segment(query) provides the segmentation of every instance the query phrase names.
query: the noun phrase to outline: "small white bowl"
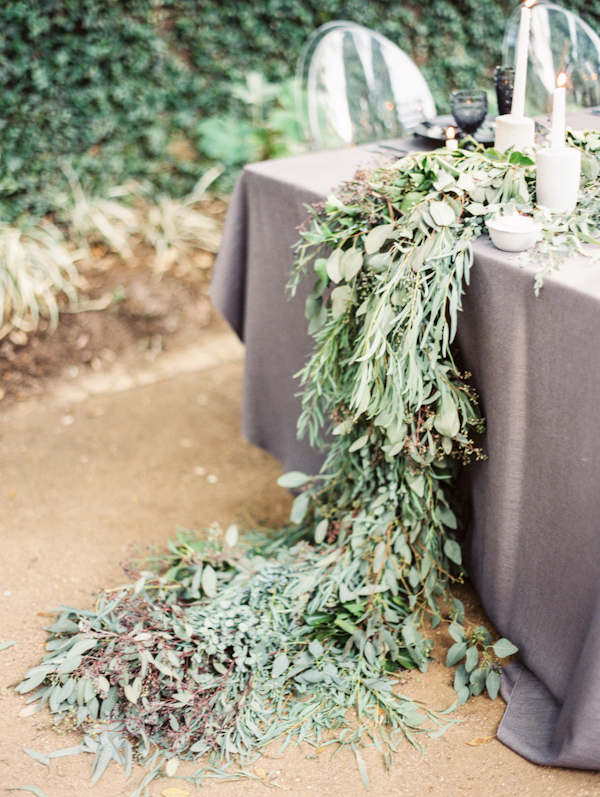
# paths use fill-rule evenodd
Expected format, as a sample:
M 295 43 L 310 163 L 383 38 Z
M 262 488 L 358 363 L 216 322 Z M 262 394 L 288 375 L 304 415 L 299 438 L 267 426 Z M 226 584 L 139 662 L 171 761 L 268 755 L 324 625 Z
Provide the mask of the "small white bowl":
M 532 217 L 516 215 L 504 216 L 487 222 L 490 237 L 494 245 L 500 250 L 514 252 L 528 251 L 540 238 L 542 225 L 533 221 Z

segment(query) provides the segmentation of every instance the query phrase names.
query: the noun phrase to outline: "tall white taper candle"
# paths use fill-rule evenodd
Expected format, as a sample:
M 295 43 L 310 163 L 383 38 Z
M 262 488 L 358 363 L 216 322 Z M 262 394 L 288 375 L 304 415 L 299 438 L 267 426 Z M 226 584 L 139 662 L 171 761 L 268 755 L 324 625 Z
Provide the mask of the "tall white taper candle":
M 520 118 L 525 116 L 525 99 L 528 61 L 528 53 L 531 18 L 531 7 L 535 4 L 536 0 L 526 0 L 521 9 L 519 31 L 517 45 L 515 67 L 515 74 L 511 114 Z
M 553 106 L 551 136 L 551 145 L 553 150 L 561 149 L 565 148 L 566 117 L 566 88 L 567 76 L 563 71 L 557 77 L 557 86 L 554 91 L 553 98 Z

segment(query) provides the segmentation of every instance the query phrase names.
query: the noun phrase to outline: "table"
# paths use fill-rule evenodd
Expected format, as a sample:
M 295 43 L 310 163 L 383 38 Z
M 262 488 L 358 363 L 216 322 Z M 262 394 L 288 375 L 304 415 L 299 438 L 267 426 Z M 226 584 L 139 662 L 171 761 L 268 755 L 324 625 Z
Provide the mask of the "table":
M 488 458 L 466 468 L 473 516 L 467 539 L 469 574 L 489 616 L 501 633 L 520 647 L 519 660 L 503 672 L 501 692 L 508 705 L 497 736 L 502 742 L 535 763 L 600 770 L 600 488 L 600 267 L 578 257 L 547 279 L 539 299 L 534 296 L 532 267 L 520 267 L 509 254 L 497 251 L 485 236 L 475 243 L 475 259 L 458 328 L 457 350 L 479 394 L 488 426 L 483 445 Z M 233 195 L 212 284 L 212 298 L 246 346 L 242 431 L 250 441 L 272 452 L 287 468 L 316 473 L 323 455 L 296 438 L 295 425 L 300 406 L 294 374 L 302 367 L 311 348 L 303 304 L 311 285 L 304 284 L 293 302 L 286 297 L 285 287 L 293 260 L 292 248 L 307 214 L 304 205 L 319 201 L 376 156 L 364 147 L 254 164 L 244 170 Z

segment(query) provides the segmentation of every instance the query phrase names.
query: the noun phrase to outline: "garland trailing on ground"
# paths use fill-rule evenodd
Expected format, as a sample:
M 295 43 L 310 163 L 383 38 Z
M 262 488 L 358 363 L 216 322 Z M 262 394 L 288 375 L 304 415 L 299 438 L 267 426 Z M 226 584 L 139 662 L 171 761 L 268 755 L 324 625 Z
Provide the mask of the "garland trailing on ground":
M 65 609 L 52 627 L 44 661 L 29 671 L 17 689 L 86 733 L 76 752 L 94 752 L 93 781 L 98 779 L 112 758 L 130 767 L 133 756 L 152 767 L 133 795 L 141 795 L 152 777 L 175 772 L 179 759 L 202 759 L 202 767 L 186 778 L 197 786 L 207 774 L 230 778 L 271 740 L 305 740 L 318 746 L 336 741 L 352 745 L 365 787 L 369 780 L 358 748 L 361 743 L 375 743 L 389 762 L 403 737 L 418 746 L 418 734 L 442 734 L 452 720 L 397 693 L 397 675 L 410 666 L 426 670 L 432 645 L 423 635 L 424 621 L 447 622 L 454 641 L 446 664 L 457 665 L 454 683 L 461 703 L 485 690 L 495 698 L 499 684 L 499 660 L 517 649 L 506 640 L 493 641 L 487 629 L 465 625 L 462 604 L 450 594 L 450 584 L 461 577 L 461 548 L 454 534 L 460 524 L 453 488 L 458 466 L 481 454 L 471 436 L 483 429 L 474 391 L 453 360 L 451 346 L 472 261 L 471 243 L 483 232 L 485 220 L 512 207 L 541 216 L 546 232 L 538 251 L 570 254 L 585 241 L 594 243 L 600 222 L 598 135 L 577 138 L 584 152 L 585 184 L 578 209 L 568 217 L 548 217 L 533 207 L 534 163 L 522 154 L 462 150 L 411 154 L 394 164 L 361 175 L 314 212 L 300 244 L 291 289 L 313 271 L 317 281 L 306 305 L 316 349 L 301 374 L 304 405 L 299 427 L 316 445 L 327 431 L 327 459 L 320 475 L 286 474 L 279 484 L 297 491 L 289 526 L 272 538 L 254 536 L 238 542 L 236 529 L 212 530 L 206 539 L 183 531 L 168 553 L 146 563 L 135 586 L 101 596 L 94 612 Z M 359 722 L 347 723 L 346 712 L 355 707 Z

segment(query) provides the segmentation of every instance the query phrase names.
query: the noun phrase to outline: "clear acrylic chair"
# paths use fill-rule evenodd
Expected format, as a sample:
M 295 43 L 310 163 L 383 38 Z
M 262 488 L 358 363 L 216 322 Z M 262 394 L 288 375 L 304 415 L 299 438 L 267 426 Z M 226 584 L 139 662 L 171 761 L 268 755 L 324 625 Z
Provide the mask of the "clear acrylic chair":
M 432 119 L 436 113 L 434 101 L 426 82 L 416 65 L 406 54 L 384 36 L 351 22 L 335 21 L 322 26 L 311 35 L 301 51 L 296 70 L 297 101 L 302 125 L 306 138 L 318 149 L 327 149 L 403 136 L 425 120 Z
M 527 82 L 526 113 L 530 116 L 550 112 L 552 107 L 552 94 L 556 85 L 557 74 L 564 71 L 567 75 L 567 107 L 572 110 L 600 105 L 600 38 L 589 25 L 571 11 L 544 0 L 539 0 L 531 9 L 531 26 Z M 520 6 L 510 16 L 506 27 L 503 43 L 503 64 L 514 64 L 520 17 Z

